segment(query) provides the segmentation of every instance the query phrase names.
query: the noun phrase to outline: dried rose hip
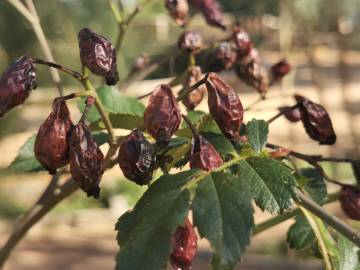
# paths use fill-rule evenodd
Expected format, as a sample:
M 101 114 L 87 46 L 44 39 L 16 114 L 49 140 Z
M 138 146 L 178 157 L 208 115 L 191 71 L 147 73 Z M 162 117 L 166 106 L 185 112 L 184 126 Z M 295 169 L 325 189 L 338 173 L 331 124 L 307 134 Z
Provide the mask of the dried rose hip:
M 4 116 L 8 111 L 17 106 L 23 104 L 30 94 L 32 89 L 35 89 L 37 85 L 35 80 L 36 78 L 36 68 L 34 62 L 32 58 L 25 56 L 23 56 L 15 62 L 10 65 L 0 77 L 0 117 Z
M 195 168 L 207 171 L 210 171 L 222 165 L 223 164 L 223 160 L 219 153 L 216 150 L 212 144 L 206 140 L 203 136 L 199 135 L 195 135 L 192 142 L 192 146 L 190 160 L 190 166 L 193 170 Z
M 301 115 L 301 119 L 306 131 L 311 138 L 317 141 L 322 145 L 330 145 L 335 144 L 336 140 L 336 135 L 333 128 L 332 122 L 328 113 L 325 108 L 320 105 L 309 100 L 299 95 L 295 95 L 295 98 L 299 105 Z
M 81 121 L 72 129 L 70 137 L 70 149 L 69 153 L 70 159 L 70 169 L 72 177 L 87 194 L 88 197 L 93 196 L 98 199 L 100 190 L 99 185 L 101 179 L 104 172 L 104 157 L 100 149 L 97 145 L 92 136 L 89 127 L 85 123 Z
M 203 46 L 202 36 L 197 32 L 193 31 L 186 31 L 182 34 L 181 34 L 178 40 L 178 46 L 179 50 L 189 53 L 195 53 L 193 54 L 199 53 Z
M 210 59 L 209 70 L 213 71 L 214 72 L 220 72 L 229 69 L 234 66 L 235 63 L 237 59 L 237 53 L 232 47 L 230 43 L 226 42 L 222 42 L 214 51 Z
M 83 65 L 90 69 L 91 72 L 97 75 L 105 77 L 106 84 L 110 85 L 114 85 L 118 82 L 119 78 L 117 67 L 116 53 L 114 48 L 109 40 L 87 28 L 83 28 L 78 34 L 80 53 L 81 60 Z
M 174 19 L 175 23 L 180 26 L 184 26 L 187 22 L 187 19 L 189 8 L 187 0 L 165 0 L 165 6 L 169 12 L 170 16 Z
M 41 163 L 44 168 L 48 170 L 50 174 L 55 174 L 57 169 L 69 164 L 69 134 L 73 126 L 69 110 L 64 99 L 60 98 L 56 98 L 53 103 L 52 111 L 48 117 L 40 127 L 36 137 L 34 150 L 37 160 Z
M 271 67 L 272 79 L 273 82 L 280 81 L 286 75 L 291 71 L 291 65 L 284 59 L 279 62 L 275 64 Z
M 175 231 L 172 236 L 171 245 L 172 243 L 172 252 L 170 255 L 170 261 L 174 268 L 177 269 L 189 270 L 191 267 L 192 261 L 196 253 L 197 249 L 197 244 L 198 238 L 195 230 L 193 226 L 188 218 L 186 218 L 183 226 L 179 226 Z
M 358 220 L 360 220 L 360 190 L 356 187 L 348 185 L 346 185 L 342 187 L 342 188 L 339 199 L 341 206 L 346 215 L 351 219 Z
M 185 97 L 182 101 L 188 110 L 193 110 L 202 100 L 205 94 L 206 90 L 205 86 L 202 85 L 185 96 Z M 183 88 L 186 89 L 193 85 L 200 80 L 201 80 L 203 75 L 201 71 L 201 68 L 197 66 L 193 66 L 189 68 L 185 77 L 185 80 L 183 84 Z
M 156 167 L 156 156 L 154 147 L 150 143 L 138 129 L 134 129 L 121 144 L 118 157 L 118 163 L 125 177 L 131 180 L 140 185 L 146 185 L 151 181 L 153 172 Z
M 243 107 L 241 102 L 238 96 L 234 90 L 222 80 L 219 76 L 214 73 L 209 73 L 208 78 L 206 85 L 208 92 L 208 104 L 210 112 L 219 127 L 225 136 L 234 142 L 239 139 L 239 131 L 242 124 L 243 118 Z
M 301 120 L 301 115 L 299 107 L 293 108 L 289 106 L 282 106 L 277 109 L 282 113 L 283 113 L 287 120 L 291 122 L 297 122 Z
M 212 26 L 218 27 L 224 30 L 226 30 L 226 28 L 223 22 L 223 16 L 222 11 L 219 4 L 216 0 L 189 0 L 189 3 L 193 6 L 201 11 L 207 23 Z
M 237 50 L 239 59 L 249 55 L 252 50 L 252 43 L 249 35 L 244 29 L 239 26 L 235 26 L 233 34 L 230 39 L 235 45 L 235 46 Z
M 266 72 L 262 65 L 261 64 L 256 58 L 257 57 L 251 57 L 251 61 L 244 61 L 239 63 L 236 67 L 236 73 L 241 80 L 248 85 L 255 88 L 260 94 L 264 99 L 265 97 L 268 89 L 269 83 L 268 77 Z
M 181 113 L 179 105 L 175 98 L 169 85 L 165 84 L 160 84 L 162 85 L 157 86 L 154 91 L 150 98 L 149 102 L 144 114 L 144 125 L 149 134 L 156 139 L 158 145 L 167 145 L 172 135 L 176 132 L 179 127 L 181 120 Z

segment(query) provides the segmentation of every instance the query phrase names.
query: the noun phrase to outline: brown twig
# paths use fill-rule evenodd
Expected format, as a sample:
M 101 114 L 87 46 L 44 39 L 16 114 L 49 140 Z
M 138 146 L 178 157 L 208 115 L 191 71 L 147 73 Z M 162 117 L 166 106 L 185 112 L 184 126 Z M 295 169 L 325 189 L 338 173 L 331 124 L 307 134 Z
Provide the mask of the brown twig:
M 33 61 L 37 64 L 46 65 L 50 67 L 55 68 L 63 72 L 68 74 L 77 80 L 81 82 L 83 78 L 83 75 L 80 73 L 76 71 L 71 70 L 71 69 L 59 64 L 47 61 L 40 59 L 36 59 Z
M 286 114 L 286 113 L 291 111 L 292 110 L 297 108 L 298 106 L 299 108 L 299 104 L 297 104 L 293 106 L 286 109 L 280 111 L 274 116 L 268 120 L 267 121 L 268 124 L 272 123 L 274 121 L 280 117 Z

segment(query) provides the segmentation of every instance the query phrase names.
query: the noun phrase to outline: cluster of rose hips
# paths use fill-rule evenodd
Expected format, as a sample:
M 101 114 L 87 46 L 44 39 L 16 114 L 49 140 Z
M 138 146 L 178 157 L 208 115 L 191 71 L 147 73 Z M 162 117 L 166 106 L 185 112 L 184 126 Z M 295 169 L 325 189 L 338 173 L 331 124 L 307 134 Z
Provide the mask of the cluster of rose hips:
M 144 128 L 134 129 L 121 143 L 118 155 L 118 163 L 125 177 L 140 185 L 146 185 L 151 181 L 154 170 L 159 167 L 157 149 L 167 147 L 172 137 L 179 128 L 182 117 L 187 121 L 181 112 L 178 102 L 181 99 L 189 111 L 193 109 L 202 101 L 206 90 L 208 94 L 208 106 L 210 113 L 223 134 L 235 145 L 247 140 L 246 136 L 240 136 L 240 130 L 243 124 L 244 109 L 237 93 L 214 72 L 209 72 L 204 76 L 199 66 L 191 65 L 181 78 L 169 84 L 160 84 L 152 93 L 144 114 Z M 39 129 L 36 139 L 34 152 L 37 160 L 52 174 L 69 163 L 72 177 L 89 196 L 99 197 L 99 184 L 105 169 L 104 156 L 97 145 L 85 120 L 88 111 L 95 101 L 93 97 L 87 97 L 85 110 L 77 125 L 73 124 L 66 102 L 67 97 L 59 97 L 54 100 L 51 113 Z M 255 87 L 264 97 L 268 84 L 256 55 L 249 37 L 241 28 L 237 27 L 229 40 L 220 44 L 215 60 L 218 63 L 211 66 L 219 71 L 236 66 L 237 73 L 243 81 Z M 8 68 L 0 77 L 0 116 L 4 116 L 8 111 L 24 102 L 36 85 L 36 71 L 35 64 L 40 61 L 27 57 L 22 57 Z M 81 62 L 93 73 L 103 77 L 108 85 L 115 85 L 119 79 L 114 48 L 107 39 L 86 28 L 78 33 Z M 291 121 L 301 121 L 310 137 L 322 144 L 330 145 L 335 143 L 336 137 L 329 115 L 323 107 L 301 96 L 295 95 L 296 104 L 291 107 L 283 107 L 279 110 Z M 179 226 L 173 234 L 172 243 L 171 263 L 178 268 L 189 269 L 196 251 L 197 241 L 196 233 L 190 221 L 186 219 L 183 226 Z M 210 171 L 222 165 L 223 159 L 214 146 L 194 129 L 191 150 L 188 159 L 190 168 Z M 352 186 L 344 186 L 340 200 L 345 212 L 352 218 L 359 219 L 360 192 Z M 195 32 L 188 31 L 179 37 L 179 49 L 193 55 L 202 49 L 202 37 Z M 278 81 L 290 71 L 290 65 L 285 61 L 281 61 L 272 67 L 272 82 Z M 175 98 L 171 86 L 181 83 L 184 89 L 178 94 L 183 98 Z M 190 1 L 195 6 L 203 7 L 215 1 Z M 217 17 L 206 8 L 204 14 L 208 21 Z M 155 139 L 156 143 L 152 143 L 143 135 L 144 130 Z M 182 1 L 168 1 L 179 5 Z

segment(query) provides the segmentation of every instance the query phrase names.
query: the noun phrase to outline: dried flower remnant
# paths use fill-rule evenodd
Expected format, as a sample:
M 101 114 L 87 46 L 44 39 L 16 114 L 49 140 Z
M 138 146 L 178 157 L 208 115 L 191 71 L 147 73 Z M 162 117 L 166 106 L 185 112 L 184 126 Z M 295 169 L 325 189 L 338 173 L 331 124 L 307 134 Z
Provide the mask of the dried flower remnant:
M 190 270 L 192 262 L 197 250 L 197 244 L 198 238 L 195 230 L 193 226 L 188 218 L 186 218 L 183 226 L 179 226 L 175 231 L 172 236 L 171 242 L 172 246 L 172 251 L 170 255 L 170 261 L 174 268 L 177 269 Z
M 147 107 L 144 114 L 144 125 L 149 134 L 156 139 L 158 145 L 167 145 L 170 139 L 178 129 L 181 121 L 181 113 L 179 105 L 169 85 L 165 84 L 160 84 L 162 85 L 157 86 L 151 96 Z
M 220 72 L 226 70 L 227 70 L 233 67 L 237 60 L 237 53 L 234 49 L 229 42 L 223 42 L 216 48 L 215 48 L 210 58 L 209 59 L 210 63 L 209 66 L 209 70 L 213 72 Z
M 193 137 L 192 146 L 190 160 L 190 166 L 193 170 L 195 168 L 207 171 L 210 171 L 222 165 L 223 164 L 223 160 L 219 153 L 216 150 L 213 145 L 209 142 L 201 135 L 196 135 Z
M 251 53 L 252 49 L 252 43 L 249 35 L 244 29 L 239 26 L 235 26 L 234 31 L 230 39 L 234 44 L 237 51 L 239 60 L 247 56 Z
M 118 163 L 125 177 L 133 181 L 139 185 L 146 185 L 151 181 L 153 172 L 156 167 L 156 155 L 154 147 L 151 144 L 138 129 L 134 129 L 127 137 L 122 143 L 119 150 Z
M 87 28 L 83 28 L 78 34 L 80 53 L 81 60 L 83 65 L 87 67 L 93 73 L 99 76 L 105 76 L 106 84 L 110 85 L 114 85 L 118 82 L 119 78 L 117 67 L 117 61 L 115 48 L 112 45 L 109 40 Z
M 52 111 L 48 117 L 40 127 L 36 137 L 34 149 L 35 156 L 44 168 L 48 170 L 50 174 L 55 174 L 57 169 L 69 164 L 69 135 L 73 125 L 69 110 L 64 99 L 60 98 L 56 98 L 53 103 Z
M 239 131 L 243 121 L 243 112 L 244 112 L 242 104 L 238 96 L 235 91 L 220 78 L 217 74 L 213 73 L 209 73 L 208 78 L 206 85 L 208 92 L 208 103 L 210 112 L 219 127 L 225 136 L 234 142 L 238 141 L 240 136 Z
M 324 107 L 305 98 L 299 95 L 295 95 L 295 98 L 299 105 L 301 115 L 301 119 L 305 129 L 308 134 L 313 140 L 318 141 L 322 145 L 330 145 L 335 144 L 336 140 L 336 135 L 332 123 L 331 119 L 328 113 Z
M 29 96 L 31 92 L 31 90 L 37 88 L 36 77 L 36 68 L 34 62 L 32 58 L 26 56 L 22 56 L 16 61 L 10 65 L 0 77 L 0 117 L 2 117 L 9 111 L 13 108 L 20 105 L 24 103 Z
M 202 37 L 198 32 L 192 31 L 185 31 L 184 33 L 179 36 L 178 42 L 178 46 L 179 50 L 189 53 L 198 54 L 203 47 L 203 42 Z
M 88 197 L 93 196 L 95 198 L 99 198 L 100 189 L 99 184 L 103 175 L 105 166 L 104 163 L 104 157 L 100 149 L 97 145 L 92 136 L 89 127 L 81 120 L 72 130 L 70 137 L 70 169 L 73 179 L 79 184 L 80 188 L 87 193 Z
M 189 8 L 187 0 L 165 0 L 165 6 L 169 12 L 170 16 L 174 19 L 175 23 L 180 26 L 184 26 L 187 22 L 187 19 Z
M 206 91 L 206 87 L 202 84 L 201 86 L 187 94 L 182 101 L 188 110 L 192 110 L 202 101 Z M 192 66 L 187 70 L 183 85 L 183 87 L 185 90 L 195 84 L 196 82 L 200 81 L 203 76 L 201 69 L 199 66 Z
M 340 203 L 341 206 L 345 214 L 351 219 L 358 220 L 359 222 L 360 218 L 360 190 L 356 187 L 348 185 L 344 185 L 342 188 L 339 199 Z

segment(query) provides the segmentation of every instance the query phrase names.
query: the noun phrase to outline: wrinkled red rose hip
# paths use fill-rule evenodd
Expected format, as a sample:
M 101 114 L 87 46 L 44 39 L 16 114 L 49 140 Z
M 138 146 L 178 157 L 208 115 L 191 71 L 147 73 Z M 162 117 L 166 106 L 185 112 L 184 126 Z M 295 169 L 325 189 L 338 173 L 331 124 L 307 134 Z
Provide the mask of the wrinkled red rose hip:
M 34 150 L 35 156 L 44 168 L 48 170 L 50 174 L 55 174 L 57 169 L 69 164 L 69 138 L 70 132 L 73 126 L 69 110 L 64 99 L 60 98 L 56 98 L 53 103 L 52 111 L 48 117 L 40 127 L 36 137 Z
M 172 243 L 172 251 L 170 255 L 170 261 L 174 268 L 177 269 L 187 270 L 191 269 L 192 262 L 197 250 L 197 242 L 198 238 L 195 230 L 193 226 L 188 218 L 186 218 L 183 226 L 179 226 L 175 231 L 172 236 L 171 245 Z
M 342 188 L 339 199 L 341 206 L 344 212 L 350 219 L 359 220 L 360 220 L 360 191 L 357 187 L 346 185 L 342 187 Z

